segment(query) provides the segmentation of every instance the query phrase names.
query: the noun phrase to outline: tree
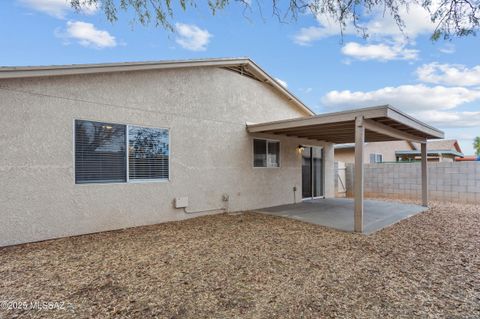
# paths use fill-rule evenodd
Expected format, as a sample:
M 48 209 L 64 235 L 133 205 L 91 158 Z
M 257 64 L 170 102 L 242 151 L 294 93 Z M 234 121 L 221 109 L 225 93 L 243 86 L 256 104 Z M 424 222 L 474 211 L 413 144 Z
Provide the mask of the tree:
M 476 155 L 480 156 L 480 137 L 476 137 L 474 140 L 473 145 Z
M 317 17 L 324 16 L 337 23 L 342 31 L 349 25 L 353 25 L 355 29 L 366 38 L 369 32 L 361 22 L 374 10 L 381 9 L 384 13 L 393 17 L 401 31 L 404 27 L 404 11 L 413 5 L 420 5 L 428 11 L 432 21 L 436 24 L 436 28 L 430 37 L 434 40 L 473 35 L 478 31 L 480 24 L 480 0 L 288 0 L 284 1 L 274 0 L 268 1 L 256 0 L 252 4 L 252 0 L 203 0 L 198 3 L 206 3 L 213 15 L 233 3 L 239 4 L 247 10 L 258 10 L 262 12 L 268 4 L 268 9 L 281 21 L 296 20 L 299 14 L 310 13 Z M 86 5 L 96 5 L 102 9 L 107 19 L 112 22 L 117 21 L 119 10 L 128 11 L 133 9 L 136 19 L 143 25 L 153 23 L 166 29 L 173 31 L 172 19 L 176 10 L 184 10 L 197 8 L 197 0 L 180 0 L 176 1 L 168 0 L 69 0 L 73 8 L 79 10 Z

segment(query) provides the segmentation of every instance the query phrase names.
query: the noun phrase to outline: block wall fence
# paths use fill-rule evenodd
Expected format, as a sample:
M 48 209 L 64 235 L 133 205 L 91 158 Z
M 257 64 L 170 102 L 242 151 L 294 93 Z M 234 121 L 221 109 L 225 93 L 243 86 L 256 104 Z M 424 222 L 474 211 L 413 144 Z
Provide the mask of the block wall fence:
M 428 163 L 428 176 L 429 200 L 461 202 L 466 203 L 480 203 L 480 162 L 444 162 L 442 163 Z M 365 197 L 381 197 L 401 199 L 421 199 L 421 170 L 420 163 L 379 163 L 377 164 L 366 164 L 364 167 L 364 187 Z M 353 196 L 354 164 L 347 164 L 346 180 L 347 188 L 347 196 Z

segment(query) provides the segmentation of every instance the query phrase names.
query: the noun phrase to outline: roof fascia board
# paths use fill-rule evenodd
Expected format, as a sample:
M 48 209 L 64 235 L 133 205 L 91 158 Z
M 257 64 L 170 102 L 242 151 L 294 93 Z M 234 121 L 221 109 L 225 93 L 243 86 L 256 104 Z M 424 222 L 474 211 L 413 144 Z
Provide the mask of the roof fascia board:
M 443 139 L 444 137 L 444 132 L 436 129 L 422 122 L 417 120 L 410 116 L 388 105 L 387 112 L 387 117 L 400 123 L 413 128 L 419 131 L 427 134 L 431 136 L 436 138 Z
M 46 76 L 53 76 L 72 75 L 98 73 L 107 73 L 131 71 L 156 70 L 163 69 L 170 69 L 196 67 L 214 67 L 219 66 L 226 67 L 230 66 L 247 65 L 251 62 L 247 59 L 219 59 L 215 60 L 199 60 L 179 61 L 157 62 L 143 62 L 100 64 L 63 66 L 26 67 L 17 67 L 0 69 L 0 79 L 9 78 L 41 77 Z
M 247 125 L 247 130 L 252 133 L 272 130 L 307 127 L 309 126 L 333 123 L 342 122 L 354 121 L 357 116 L 364 116 L 364 118 L 368 118 L 383 117 L 387 114 L 385 106 L 379 107 L 367 108 L 360 110 L 336 112 L 337 113 L 330 113 L 318 115 L 307 118 L 300 118 L 277 121 L 263 123 L 250 125 Z

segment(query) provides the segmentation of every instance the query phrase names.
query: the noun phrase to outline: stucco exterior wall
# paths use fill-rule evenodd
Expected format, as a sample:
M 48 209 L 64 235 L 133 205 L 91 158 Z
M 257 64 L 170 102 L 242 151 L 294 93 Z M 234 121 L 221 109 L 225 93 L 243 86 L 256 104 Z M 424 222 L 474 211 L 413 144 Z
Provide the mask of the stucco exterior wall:
M 175 197 L 189 196 L 189 211 L 223 208 L 222 195 L 229 194 L 229 211 L 240 211 L 294 202 L 293 186 L 297 187 L 297 201 L 301 193 L 301 158 L 296 149 L 299 144 L 313 144 L 309 141 L 275 136 L 281 143 L 280 168 L 252 168 L 253 155 L 252 138 L 246 131 L 245 122 L 262 122 L 304 116 L 302 112 L 265 84 L 226 70 L 215 68 L 193 68 L 180 70 L 166 70 L 9 80 L 0 81 L 1 132 L 0 137 L 0 174 L 1 184 L 0 211 L 2 215 L 0 226 L 0 246 L 183 219 L 200 214 L 185 214 L 182 210 L 173 208 L 172 202 Z M 171 141 L 170 182 L 161 182 L 76 185 L 74 181 L 74 148 L 73 123 L 75 119 L 81 119 L 156 127 L 169 128 Z M 326 196 L 333 197 L 333 146 L 327 143 L 313 143 L 325 147 Z
M 354 152 L 354 148 L 339 148 L 334 150 L 334 155 L 335 161 L 339 162 L 350 163 L 354 163 L 354 157 L 355 159 Z
M 384 162 L 395 162 L 396 160 L 395 152 L 398 151 L 412 150 L 411 145 L 406 141 L 392 141 L 388 142 L 384 142 L 366 143 L 364 149 L 364 163 L 370 163 L 370 154 L 374 153 L 378 153 L 383 155 Z M 343 148 L 335 149 L 335 161 L 338 161 L 348 163 L 354 163 L 355 156 L 354 155 L 354 147 L 350 148 Z

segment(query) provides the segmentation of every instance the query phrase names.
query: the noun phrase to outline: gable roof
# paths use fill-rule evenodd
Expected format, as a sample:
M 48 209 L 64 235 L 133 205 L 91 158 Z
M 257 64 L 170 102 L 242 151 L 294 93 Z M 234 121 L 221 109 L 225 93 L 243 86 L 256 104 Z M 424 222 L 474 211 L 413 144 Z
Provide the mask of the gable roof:
M 463 154 L 463 152 L 457 140 L 455 139 L 442 139 L 440 140 L 428 141 L 427 146 L 427 150 L 430 151 L 452 151 L 454 152 Z M 416 150 L 420 150 L 420 146 L 418 143 L 414 143 L 414 146 Z
M 427 149 L 429 148 L 432 150 L 450 150 L 455 151 L 459 153 L 463 153 L 459 145 L 458 141 L 454 139 L 449 139 L 451 140 L 444 140 L 430 141 L 427 145 Z
M 281 95 L 291 102 L 301 110 L 308 115 L 315 115 L 315 113 L 298 98 L 286 88 L 280 84 L 270 75 L 249 58 L 242 57 L 240 58 L 221 58 L 205 59 L 183 60 L 171 60 L 144 62 L 133 62 L 90 64 L 57 65 L 47 66 L 0 67 L 0 79 L 26 78 L 86 74 L 124 72 L 148 70 L 173 69 L 203 67 L 213 67 L 226 69 L 269 85 Z

